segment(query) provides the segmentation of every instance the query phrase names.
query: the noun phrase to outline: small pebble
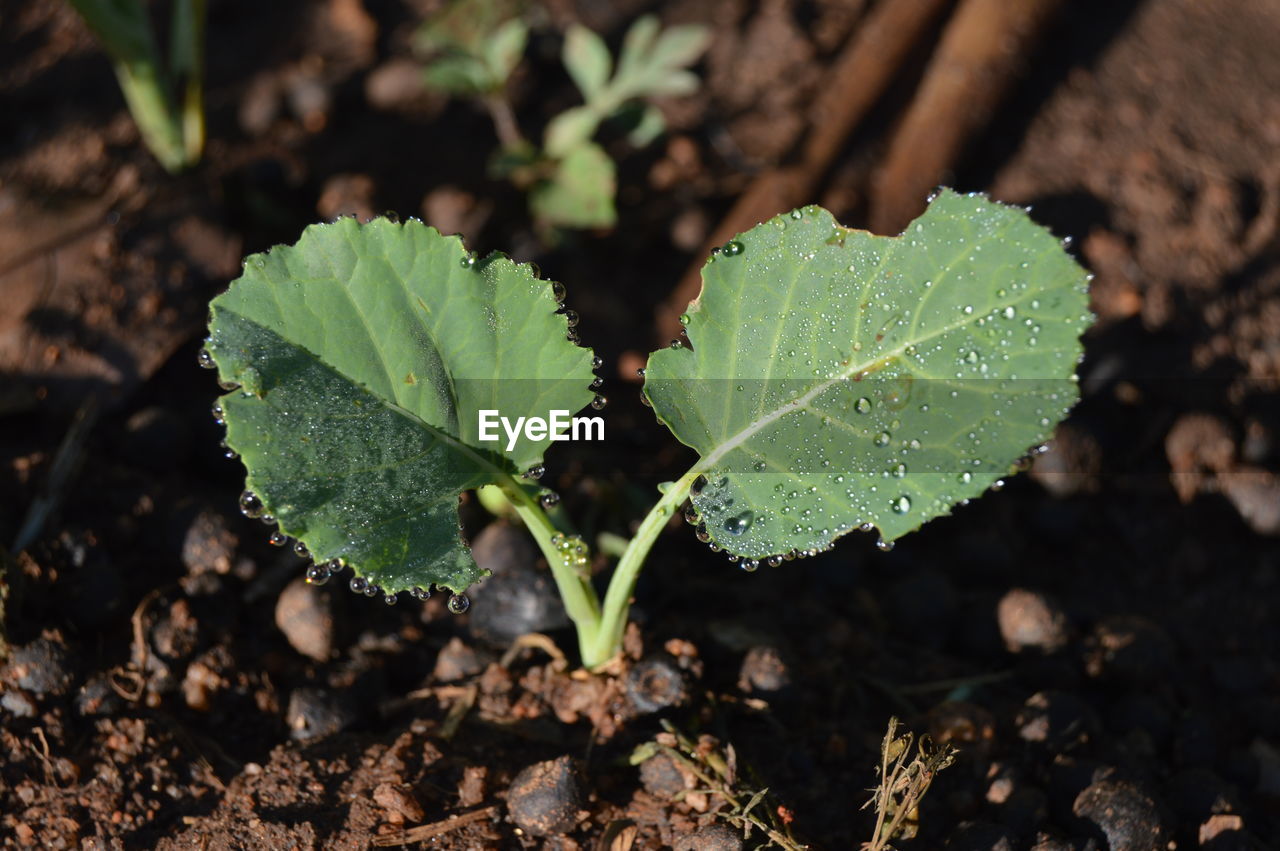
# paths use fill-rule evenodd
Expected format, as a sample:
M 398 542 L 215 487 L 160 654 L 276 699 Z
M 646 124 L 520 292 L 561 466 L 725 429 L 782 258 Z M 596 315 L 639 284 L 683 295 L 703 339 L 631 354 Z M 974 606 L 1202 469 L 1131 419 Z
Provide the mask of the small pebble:
M 721 823 L 712 823 L 698 828 L 693 832 L 677 839 L 673 846 L 674 851 L 741 851 L 744 846 L 740 833 Z
M 512 819 L 521 829 L 534 836 L 545 836 L 568 832 L 577 825 L 583 798 L 577 767 L 571 757 L 563 756 L 556 759 L 537 763 L 522 770 L 511 783 L 507 795 L 507 805 Z
M 1032 650 L 1051 654 L 1064 647 L 1069 641 L 1068 619 L 1061 608 L 1049 598 L 1039 592 L 1020 588 L 1010 590 L 1001 599 L 997 606 L 997 619 L 1001 635 L 1008 650 L 1015 653 Z
M 275 606 L 275 624 L 285 636 L 291 646 L 300 653 L 318 661 L 325 661 L 333 654 L 335 621 L 333 594 L 306 582 L 305 578 L 300 576 L 291 581 L 282 591 Z
M 1105 840 L 1110 851 L 1154 851 L 1162 846 L 1162 837 L 1165 831 L 1155 803 L 1150 797 L 1133 784 L 1123 781 L 1106 780 L 1091 784 L 1080 793 L 1073 804 L 1073 813 L 1084 823 L 1088 834 L 1099 840 Z
M 1280 535 L 1280 476 L 1265 470 L 1254 468 L 1239 468 L 1218 476 L 1217 482 L 1220 490 L 1234 506 L 1247 525 L 1257 534 L 1273 536 Z
M 373 789 L 372 797 L 375 803 L 388 813 L 390 821 L 416 823 L 421 822 L 426 814 L 410 787 L 404 784 L 384 782 Z
M 477 565 L 483 569 L 491 571 L 492 575 L 470 592 L 479 605 L 473 607 L 468 627 L 474 635 L 492 644 L 506 646 L 521 635 L 534 632 L 548 632 L 568 627 L 570 623 L 551 575 L 536 567 L 539 553 L 527 531 L 498 520 L 488 525 L 476 536 L 472 549 Z
M 121 710 L 124 705 L 123 700 L 111 685 L 107 674 L 97 674 L 90 677 L 81 687 L 75 698 L 76 711 L 83 716 L 111 715 Z
M 1218 814 L 1210 817 L 1199 826 L 1198 833 L 1198 842 L 1201 847 L 1219 851 L 1247 851 L 1258 847 L 1243 837 L 1244 823 L 1242 816 L 1231 814 Z
M 674 760 L 665 753 L 659 753 L 640 764 L 639 772 L 642 785 L 651 794 L 663 799 L 672 799 L 677 795 L 685 791 L 687 787 L 685 774 Z
M 789 670 L 780 650 L 772 646 L 765 645 L 750 648 L 745 655 L 740 671 L 738 682 L 739 688 L 745 692 L 778 693 L 792 685 Z
M 487 662 L 476 649 L 464 643 L 460 638 L 455 637 L 450 639 L 440 651 L 436 660 L 433 676 L 438 682 L 454 682 L 479 674 L 485 669 Z
M 196 575 L 208 572 L 223 574 L 231 572 L 238 542 L 236 535 L 231 532 L 223 515 L 207 507 L 195 505 L 190 505 L 176 511 L 174 522 L 180 524 L 185 523 L 181 544 L 181 559 L 189 574 Z
M 294 740 L 311 741 L 342 731 L 353 724 L 358 719 L 354 702 L 347 693 L 337 693 L 324 689 L 304 687 L 294 689 L 290 696 L 286 717 L 286 723 Z
M 664 656 L 657 656 L 637 662 L 628 672 L 625 682 L 625 692 L 636 714 L 648 714 L 685 703 L 689 696 L 684 676 L 674 659 Z

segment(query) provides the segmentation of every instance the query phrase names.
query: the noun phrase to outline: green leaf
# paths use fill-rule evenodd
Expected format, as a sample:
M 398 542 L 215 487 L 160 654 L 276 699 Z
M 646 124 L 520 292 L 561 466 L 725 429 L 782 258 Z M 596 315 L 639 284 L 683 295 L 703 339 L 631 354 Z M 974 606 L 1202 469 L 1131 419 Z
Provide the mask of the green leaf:
M 573 228 L 600 228 L 613 226 L 617 220 L 613 200 L 616 187 L 615 165 L 604 150 L 594 143 L 584 143 L 572 149 L 556 166 L 556 170 L 552 178 L 534 187 L 530 194 L 530 205 L 535 217 L 545 224 Z
M 562 59 L 566 69 L 585 98 L 589 102 L 600 93 L 608 81 L 612 68 L 612 59 L 606 44 L 600 36 L 584 26 L 573 24 L 566 34 L 563 48 Z
M 550 440 L 480 441 L 479 410 L 492 409 L 509 418 L 579 410 L 591 400 L 591 351 L 569 344 L 550 282 L 537 279 L 528 268 L 496 254 L 476 261 L 457 237 L 447 237 L 415 220 L 402 225 L 382 218 L 366 225 L 343 219 L 307 229 L 297 244 L 247 258 L 243 275 L 212 303 L 209 348 L 223 381 L 242 385 L 220 400 L 229 446 L 239 453 L 247 470 L 246 482 L 285 533 L 301 540 L 318 562 L 341 558 L 360 575 L 390 592 L 434 584 L 460 592 L 482 576 L 460 535 L 457 507 L 460 492 L 507 478 L 540 462 Z
M 528 28 L 522 20 L 516 18 L 506 22 L 497 29 L 484 47 L 486 64 L 498 87 L 502 86 L 518 64 L 522 56 L 527 42 Z
M 700 57 L 710 44 L 710 32 L 706 27 L 699 25 L 677 25 L 664 30 L 654 46 L 651 55 L 651 63 L 665 69 L 683 68 L 694 63 Z
M 487 65 L 481 60 L 469 55 L 461 54 L 447 54 L 438 57 L 426 63 L 423 70 L 425 84 L 429 87 L 447 94 L 470 95 L 491 91 L 496 84 Z
M 562 157 L 590 140 L 599 125 L 600 117 L 590 106 L 581 106 L 568 109 L 554 117 L 548 124 L 544 134 L 544 150 L 549 157 Z
M 732 553 L 752 559 L 827 549 L 837 537 L 865 524 L 876 526 L 887 543 L 995 485 L 1029 449 L 1046 441 L 1078 396 L 1074 372 L 1082 351 L 1079 335 L 1093 320 L 1087 309 L 1086 275 L 1047 230 L 1033 223 L 1022 210 L 946 191 L 899 237 L 882 237 L 840 227 L 829 213 L 814 206 L 775 218 L 738 237 L 703 267 L 704 287 L 684 318 L 693 349 L 665 349 L 650 356 L 644 388 L 657 416 L 685 443 L 699 451 L 706 485 L 692 497 L 711 541 Z
M 636 20 L 625 34 L 619 55 L 617 73 L 618 77 L 628 76 L 646 63 L 650 49 L 659 32 L 659 22 L 655 15 L 644 15 Z
M 638 148 L 647 146 L 665 131 L 666 125 L 662 112 L 651 104 L 643 104 L 638 113 L 638 117 L 627 137 L 630 144 Z

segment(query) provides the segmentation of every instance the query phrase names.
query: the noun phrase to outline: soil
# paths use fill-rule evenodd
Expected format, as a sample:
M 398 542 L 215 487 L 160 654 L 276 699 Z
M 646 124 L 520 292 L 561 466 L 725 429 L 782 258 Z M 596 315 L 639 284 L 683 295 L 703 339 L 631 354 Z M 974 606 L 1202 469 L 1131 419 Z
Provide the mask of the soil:
M 141 147 L 106 60 L 66 3 L 3 1 L 0 16 L 0 540 L 6 545 L 8 662 L 0 679 L 0 838 L 6 848 L 357 848 L 398 843 L 446 848 L 734 848 L 733 807 L 669 756 L 631 765 L 637 746 L 688 739 L 705 766 L 723 758 L 739 803 L 768 788 L 754 813 L 812 848 L 855 848 L 872 837 L 870 797 L 889 717 L 961 752 L 936 778 L 901 849 L 1280 848 L 1280 61 L 1280 7 L 1269 0 L 1084 1 L 1067 4 L 991 125 L 970 146 L 948 182 L 1031 207 L 1097 275 L 1080 404 L 1029 473 L 882 552 L 857 535 L 820 558 L 744 574 L 674 527 L 661 538 L 638 588 L 627 657 L 602 676 L 573 671 L 573 643 L 531 552 L 517 543 L 491 547 L 491 566 L 521 579 L 478 589 L 470 614 L 451 615 L 440 597 L 388 607 L 336 588 L 300 585 L 303 561 L 266 543 L 267 529 L 237 512 L 243 469 L 224 455 L 208 411 L 218 389 L 196 362 L 207 302 L 237 274 L 242 254 L 294 239 L 305 224 L 344 213 L 420 215 L 483 252 L 501 247 L 568 285 L 584 341 L 611 363 L 607 441 L 549 457 L 546 479 L 588 531 L 627 532 L 659 482 L 682 473 L 691 459 L 639 403 L 632 373 L 655 342 L 651 316 L 748 179 L 792 151 L 825 70 L 865 11 L 862 0 L 552 3 L 513 89 L 520 119 L 536 129 L 575 95 L 556 63 L 558 28 L 579 19 L 613 39 L 642 11 L 715 28 L 699 94 L 663 105 L 671 132 L 652 148 L 631 152 L 619 138 L 619 227 L 543 245 L 514 189 L 485 177 L 493 134 L 482 112 L 410 86 L 412 29 L 437 3 L 399 0 L 210 4 L 207 156 L 187 175 L 168 177 Z M 925 48 L 857 133 L 822 200 L 850 226 L 867 220 L 867 185 L 929 52 Z M 512 642 L 511 623 L 476 614 L 489 604 L 527 613 L 552 642 Z M 465 503 L 467 532 L 479 536 L 488 515 Z M 526 605 L 503 598 L 528 587 L 542 596 Z

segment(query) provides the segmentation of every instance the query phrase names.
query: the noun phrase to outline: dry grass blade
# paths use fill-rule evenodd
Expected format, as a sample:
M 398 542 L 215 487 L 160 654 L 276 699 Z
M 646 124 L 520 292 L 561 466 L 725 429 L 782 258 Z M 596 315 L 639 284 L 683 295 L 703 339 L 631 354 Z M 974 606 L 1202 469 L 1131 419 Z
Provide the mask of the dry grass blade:
M 928 737 L 921 737 L 914 755 L 911 749 L 915 736 L 910 732 L 897 736 L 899 722 L 896 717 L 890 719 L 881 749 L 880 782 L 863 808 L 874 806 L 878 815 L 872 839 L 862 845 L 863 851 L 884 851 L 893 847 L 889 844 L 894 838 L 911 838 L 915 836 L 918 823 L 918 807 L 937 773 L 951 765 L 957 752 L 950 744 L 934 750 Z

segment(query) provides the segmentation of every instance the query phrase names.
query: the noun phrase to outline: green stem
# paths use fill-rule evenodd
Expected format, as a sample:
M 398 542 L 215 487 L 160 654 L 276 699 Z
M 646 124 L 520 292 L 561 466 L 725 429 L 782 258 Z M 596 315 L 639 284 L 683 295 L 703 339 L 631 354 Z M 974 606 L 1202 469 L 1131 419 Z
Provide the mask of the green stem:
M 581 654 L 585 660 L 596 639 L 601 620 L 599 600 L 589 580 L 568 564 L 562 552 L 556 548 L 553 539 L 559 532 L 535 499 L 510 476 L 496 483 L 521 518 L 547 560 L 566 610 L 576 629 Z
M 116 62 L 115 69 L 120 87 L 144 142 L 164 168 L 171 173 L 180 172 L 186 161 L 181 126 L 164 91 L 158 70 L 152 62 L 130 63 Z
M 658 535 L 686 498 L 694 481 L 701 473 L 696 466 L 677 481 L 671 484 L 641 523 L 619 561 L 609 582 L 598 627 L 590 640 L 584 640 L 580 633 L 583 664 L 589 668 L 595 668 L 609 661 L 621 648 L 623 636 L 628 617 L 631 598 L 640 570 Z

